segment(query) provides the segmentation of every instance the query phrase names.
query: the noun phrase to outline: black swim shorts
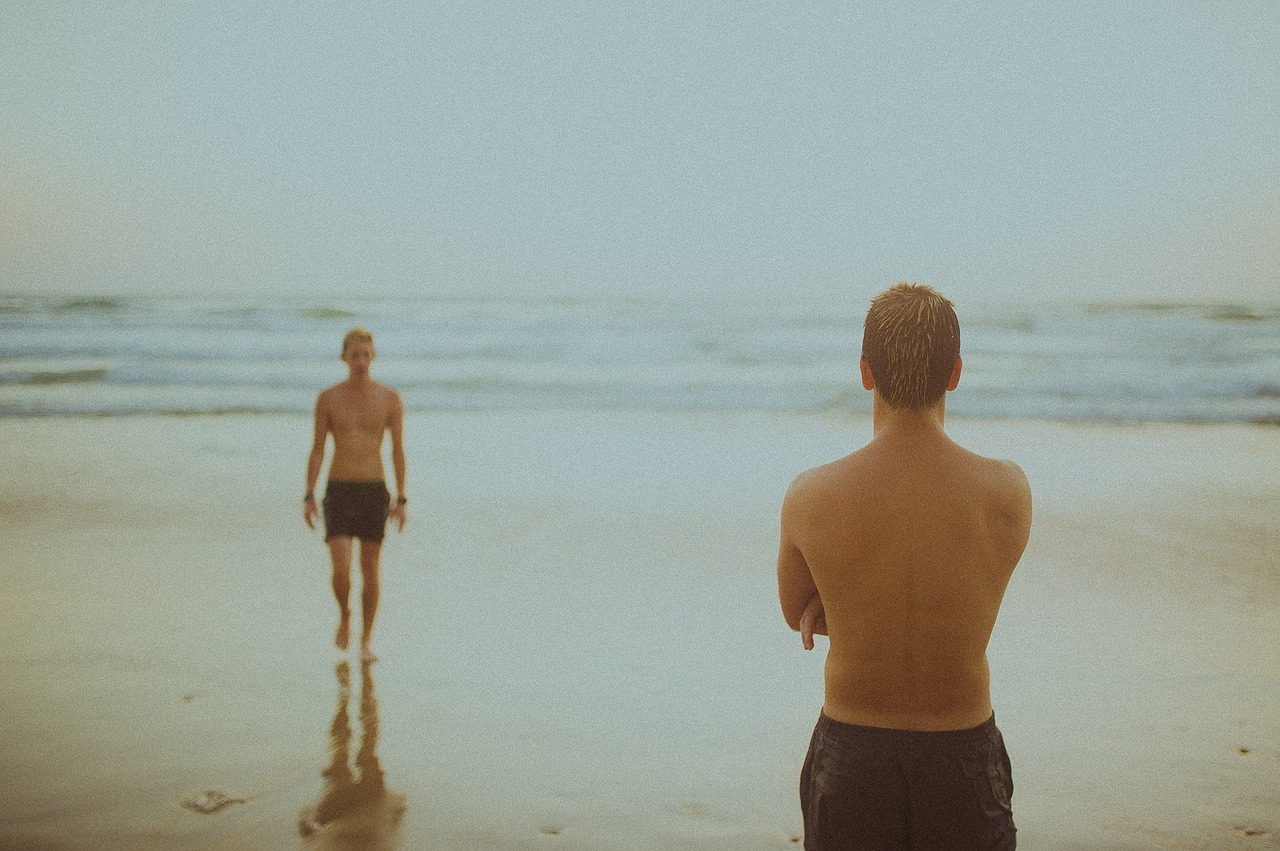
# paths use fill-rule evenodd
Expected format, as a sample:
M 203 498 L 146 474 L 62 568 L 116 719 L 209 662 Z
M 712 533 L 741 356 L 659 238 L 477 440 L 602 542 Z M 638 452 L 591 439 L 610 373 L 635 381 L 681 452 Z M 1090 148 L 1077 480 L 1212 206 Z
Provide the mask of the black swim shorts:
M 353 482 L 329 480 L 323 501 L 323 512 L 326 529 L 325 541 L 337 537 L 353 537 L 372 542 L 381 542 L 385 536 L 385 529 L 389 511 L 390 495 L 384 482 Z
M 1017 846 L 1011 807 L 1013 785 L 1008 754 L 993 718 L 978 727 L 962 731 L 924 732 L 857 726 L 834 721 L 823 714 L 817 723 L 802 772 L 800 793 L 807 851 L 918 849 L 966 851 L 1009 851 Z

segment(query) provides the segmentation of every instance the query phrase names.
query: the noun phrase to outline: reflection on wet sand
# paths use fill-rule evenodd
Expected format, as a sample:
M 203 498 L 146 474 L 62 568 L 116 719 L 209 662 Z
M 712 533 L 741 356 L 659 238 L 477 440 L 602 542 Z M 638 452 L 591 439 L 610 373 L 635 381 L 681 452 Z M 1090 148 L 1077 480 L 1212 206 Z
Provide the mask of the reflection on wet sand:
M 299 830 L 308 847 L 342 849 L 392 849 L 399 845 L 399 828 L 406 806 L 404 795 L 387 789 L 377 752 L 379 717 L 371 665 L 362 664 L 359 715 L 361 736 L 353 767 L 350 756 L 353 734 L 349 714 L 350 692 L 350 669 L 345 659 L 335 667 L 338 684 L 337 705 L 330 730 L 331 761 L 323 771 L 324 791 L 317 803 L 305 809 L 300 815 Z

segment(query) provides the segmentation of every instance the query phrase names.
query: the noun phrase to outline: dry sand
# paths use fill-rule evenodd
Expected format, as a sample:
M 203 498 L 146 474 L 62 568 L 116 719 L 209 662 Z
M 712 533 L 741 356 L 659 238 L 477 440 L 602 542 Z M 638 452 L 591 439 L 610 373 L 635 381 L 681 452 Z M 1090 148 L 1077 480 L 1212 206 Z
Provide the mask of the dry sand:
M 411 524 L 384 549 L 384 600 L 376 643 L 383 660 L 363 675 L 329 645 L 335 618 L 321 538 L 301 525 L 299 499 L 310 423 L 293 417 L 0 420 L 0 577 L 1 848 L 60 848 L 757 849 L 798 848 L 797 772 L 820 704 L 823 645 L 806 655 L 779 619 L 773 582 L 777 507 L 791 475 L 864 442 L 869 423 L 794 417 L 514 414 L 420 416 L 409 421 Z M 1100 426 L 950 422 L 951 433 L 977 450 L 1021 461 L 1037 495 L 1033 541 L 1011 585 L 990 651 L 996 711 L 1014 762 L 1020 846 L 1025 849 L 1280 849 L 1280 536 L 1280 429 L 1256 427 Z M 183 807 L 208 789 L 247 799 L 209 815 Z

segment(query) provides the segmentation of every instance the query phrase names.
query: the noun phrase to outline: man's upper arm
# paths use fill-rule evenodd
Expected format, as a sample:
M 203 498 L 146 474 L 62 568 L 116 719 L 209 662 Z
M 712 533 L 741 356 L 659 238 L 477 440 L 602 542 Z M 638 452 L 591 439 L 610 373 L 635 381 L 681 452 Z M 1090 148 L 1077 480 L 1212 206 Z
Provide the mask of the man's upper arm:
M 317 399 L 314 415 L 314 425 L 312 453 L 323 453 L 326 441 L 331 428 L 329 410 L 329 401 L 326 393 L 321 393 Z
M 403 423 L 404 415 L 402 399 L 397 392 L 391 391 L 390 409 L 388 414 L 387 427 L 390 433 L 392 444 L 392 450 L 397 453 L 401 452 L 403 447 Z
M 1002 462 L 1007 478 L 1005 489 L 1006 497 L 1005 503 L 1011 519 L 1015 537 L 1013 544 L 1016 549 L 1016 557 L 1019 559 L 1029 540 L 1033 508 L 1030 484 L 1024 472 L 1016 463 L 1007 460 Z
M 809 601 L 817 591 L 809 566 L 794 537 L 801 510 L 797 487 L 794 482 L 783 502 L 777 571 L 779 598 L 784 618 L 792 629 L 798 629 L 800 618 Z

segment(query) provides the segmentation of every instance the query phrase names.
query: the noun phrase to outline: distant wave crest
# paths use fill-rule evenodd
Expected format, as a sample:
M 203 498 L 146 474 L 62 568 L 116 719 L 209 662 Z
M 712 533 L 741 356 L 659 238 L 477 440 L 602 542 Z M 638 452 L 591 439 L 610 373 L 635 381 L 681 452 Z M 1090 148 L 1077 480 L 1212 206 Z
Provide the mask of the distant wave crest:
M 97 383 L 105 380 L 108 372 L 106 368 L 37 371 L 23 374 L 0 376 L 0 384 L 44 385 Z

